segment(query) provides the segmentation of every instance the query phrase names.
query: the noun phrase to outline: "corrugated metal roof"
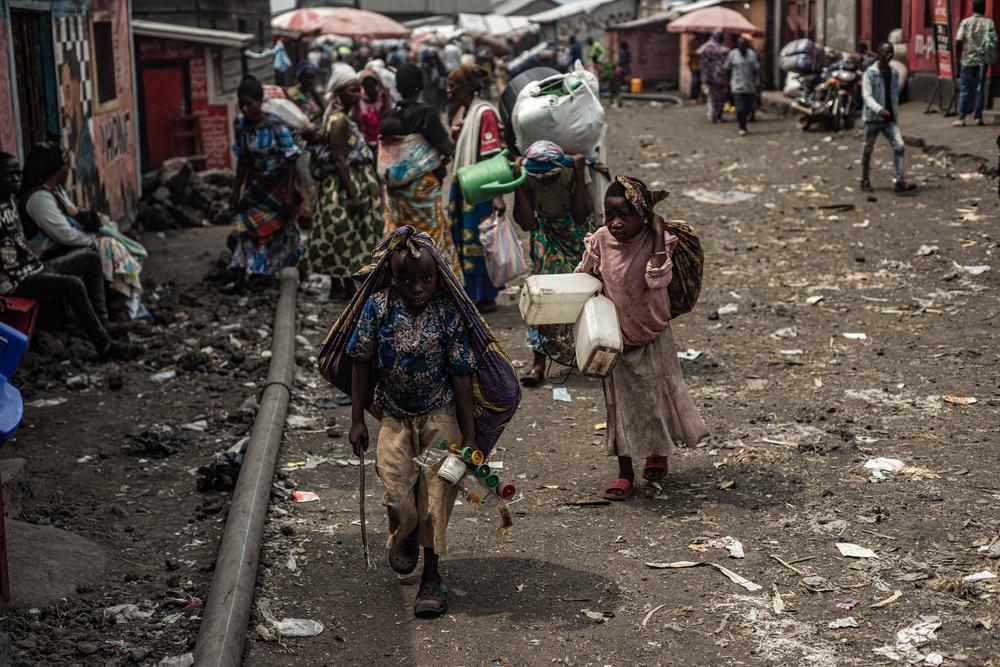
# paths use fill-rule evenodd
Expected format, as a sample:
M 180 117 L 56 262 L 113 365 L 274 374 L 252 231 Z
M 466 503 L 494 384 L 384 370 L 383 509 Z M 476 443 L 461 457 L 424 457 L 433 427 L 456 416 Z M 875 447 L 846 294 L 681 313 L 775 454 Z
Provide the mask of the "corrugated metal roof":
M 617 0 L 575 0 L 570 2 L 567 2 L 559 7 L 531 16 L 530 19 L 533 23 L 547 23 L 555 21 L 582 13 L 590 13 L 603 6 L 616 1 Z
M 240 47 L 245 46 L 255 39 L 255 35 L 246 33 L 234 32 L 143 20 L 132 20 L 132 27 L 134 35 L 221 46 Z

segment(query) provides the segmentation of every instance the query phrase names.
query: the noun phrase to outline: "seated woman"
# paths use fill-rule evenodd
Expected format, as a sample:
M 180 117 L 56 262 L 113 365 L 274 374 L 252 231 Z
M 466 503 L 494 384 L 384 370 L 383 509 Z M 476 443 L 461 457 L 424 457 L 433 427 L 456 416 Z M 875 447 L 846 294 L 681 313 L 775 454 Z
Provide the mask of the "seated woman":
M 66 152 L 59 145 L 44 141 L 34 147 L 25 161 L 23 182 L 20 193 L 21 220 L 31 247 L 52 272 L 79 276 L 87 287 L 89 297 L 99 317 L 106 322 L 109 318 L 105 296 L 104 283 L 122 296 L 127 305 L 128 315 L 134 317 L 144 311 L 141 302 L 140 261 L 117 239 L 104 232 L 96 214 L 77 208 L 63 188 L 69 174 L 69 161 Z

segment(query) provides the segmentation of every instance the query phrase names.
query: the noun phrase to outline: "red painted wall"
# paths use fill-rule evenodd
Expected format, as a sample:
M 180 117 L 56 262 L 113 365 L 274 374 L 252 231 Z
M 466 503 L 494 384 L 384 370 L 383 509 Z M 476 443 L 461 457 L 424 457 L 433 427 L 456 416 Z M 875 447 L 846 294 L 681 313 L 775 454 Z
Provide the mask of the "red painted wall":
M 927 15 L 926 3 L 920 0 L 914 0 L 910 2 L 909 67 L 912 72 L 926 72 L 935 73 L 936 67 L 933 39 L 933 29 L 931 25 L 931 17 Z M 952 24 L 952 37 L 956 33 L 960 22 L 963 18 L 971 15 L 971 8 L 972 0 L 951 0 Z M 996 0 L 986 0 L 986 16 L 995 19 L 995 10 Z
M 210 104 L 206 68 L 205 49 L 202 45 L 186 42 L 141 37 L 137 37 L 140 63 L 161 60 L 186 60 L 189 64 L 190 92 L 192 113 L 201 117 L 202 140 L 207 158 L 207 167 L 211 169 L 231 168 L 230 131 L 230 119 L 228 106 L 224 104 Z M 166 132 L 166 127 L 159 128 L 148 126 L 146 132 Z
M 18 154 L 15 117 L 11 83 L 11 76 L 8 50 L 10 45 L 8 24 L 6 20 L 0 17 L 0 150 L 17 156 Z

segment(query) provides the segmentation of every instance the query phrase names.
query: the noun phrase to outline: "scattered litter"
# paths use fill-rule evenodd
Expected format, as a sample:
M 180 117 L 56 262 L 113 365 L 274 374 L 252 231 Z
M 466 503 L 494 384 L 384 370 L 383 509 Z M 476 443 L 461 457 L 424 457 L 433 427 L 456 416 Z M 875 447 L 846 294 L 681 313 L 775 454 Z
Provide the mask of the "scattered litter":
M 777 588 L 777 584 L 773 584 L 772 608 L 776 615 L 785 612 L 786 606 L 780 593 Z
M 841 335 L 847 339 L 852 340 L 863 341 L 868 339 L 867 334 L 863 333 L 850 333 L 846 332 Z
M 964 271 L 973 276 L 978 276 L 991 270 L 990 265 L 961 265 L 955 262 L 953 262 L 954 267 L 959 270 Z
M 614 612 L 607 611 L 605 612 L 589 610 L 590 609 L 581 609 L 580 611 L 588 618 L 595 621 L 597 623 L 605 623 L 610 618 L 614 618 Z
M 883 470 L 883 471 L 894 472 L 903 468 L 905 463 L 901 460 L 883 457 L 879 457 L 877 458 L 870 459 L 862 466 L 866 469 Z
M 121 604 L 103 609 L 103 615 L 105 619 L 113 619 L 115 623 L 119 624 L 136 620 L 140 621 L 149 619 L 154 615 L 154 610 L 142 611 L 136 604 Z
M 157 458 L 170 456 L 184 448 L 190 447 L 192 443 L 189 437 L 172 435 L 164 432 L 147 430 L 137 435 L 129 435 L 128 439 L 133 443 L 131 450 L 133 454 Z
M 716 312 L 718 316 L 721 316 L 737 314 L 739 309 L 737 304 L 733 303 L 729 303 L 719 307 Z
M 286 419 L 286 426 L 291 429 L 303 429 L 318 426 L 318 418 L 299 415 L 289 415 Z
M 792 349 L 783 349 L 779 350 L 779 354 L 787 356 L 795 356 L 804 354 L 804 350 L 797 348 Z
M 996 539 L 992 544 L 980 546 L 978 552 L 981 557 L 986 558 L 1000 558 L 1000 539 Z
M 644 566 L 654 569 L 669 569 L 688 568 L 702 566 L 711 566 L 719 571 L 734 583 L 738 584 L 747 590 L 753 592 L 761 590 L 762 586 L 752 582 L 738 574 L 722 566 L 715 563 L 684 561 L 679 561 L 675 562 L 646 562 Z
M 811 592 L 817 593 L 834 591 L 836 588 L 832 586 L 828 580 L 821 576 L 815 575 L 803 577 L 801 580 L 802 585 Z
M 191 667 L 194 663 L 194 658 L 193 653 L 186 653 L 181 655 L 165 657 L 158 662 L 156 667 Z
M 963 181 L 968 181 L 979 180 L 985 177 L 983 174 L 978 172 L 966 172 L 964 173 L 959 173 L 958 178 Z
M 938 660 L 939 654 L 934 653 L 922 654 L 916 648 L 929 641 L 933 641 L 937 639 L 935 632 L 941 625 L 940 617 L 933 615 L 922 615 L 919 619 L 897 633 L 895 646 L 887 645 L 874 649 L 873 652 L 894 661 L 906 661 L 912 664 L 935 665 L 942 663 Z
M 83 464 L 93 462 L 98 458 L 96 456 L 89 454 L 81 457 L 77 459 L 77 463 Z
M 553 400 L 557 401 L 566 402 L 572 402 L 572 398 L 569 391 L 566 387 L 554 387 L 552 391 L 552 396 Z
M 690 361 L 694 361 L 703 355 L 702 351 L 689 348 L 686 350 L 677 350 L 677 357 L 682 360 Z
M 949 395 L 944 397 L 943 400 L 948 403 L 952 404 L 961 405 L 971 405 L 977 403 L 977 399 L 974 397 L 967 397 L 953 396 Z
M 921 245 L 915 254 L 915 256 L 929 256 L 938 253 L 939 247 L 935 245 Z
M 778 339 L 797 338 L 797 329 L 794 327 L 786 327 L 777 330 L 771 334 L 771 338 Z
M 151 376 L 152 381 L 161 384 L 167 382 L 176 378 L 177 374 L 176 370 L 169 370 L 156 373 Z
M 284 618 L 279 621 L 273 616 L 266 602 L 262 602 L 257 606 L 266 622 L 282 637 L 310 637 L 318 635 L 323 632 L 324 626 L 321 622 L 307 619 Z M 257 627 L 259 633 L 262 626 Z M 260 633 L 266 638 L 266 633 Z
M 646 163 L 639 164 L 639 169 L 657 169 L 661 167 L 661 163 L 657 162 L 650 162 Z
M 183 612 L 178 612 L 166 616 L 161 619 L 161 623 L 167 625 L 173 625 L 182 618 L 183 618 L 184 614 Z
M 210 465 L 198 467 L 197 472 L 200 477 L 197 482 L 197 491 L 204 492 L 211 490 L 227 491 L 235 488 L 242 464 L 243 457 L 241 453 L 227 450 L 216 457 Z
M 885 599 L 872 604 L 871 604 L 869 608 L 880 608 L 888 605 L 894 602 L 899 599 L 902 595 L 902 590 L 895 590 L 892 595 Z
M 319 501 L 320 497 L 317 493 L 309 491 L 294 491 L 291 496 L 296 503 L 302 503 Z
M 689 544 L 688 548 L 698 552 L 706 552 L 711 548 L 727 550 L 731 558 L 745 558 L 745 553 L 744 548 L 741 542 L 730 536 L 726 536 L 718 539 L 711 539 L 705 542 L 698 542 Z
M 587 495 L 578 497 L 566 503 L 567 506 L 599 506 L 610 505 L 611 501 L 596 495 Z
M 601 422 L 599 423 L 595 423 L 593 429 L 599 431 L 608 429 L 607 428 L 607 423 L 605 422 Z
M 967 575 L 962 578 L 962 582 L 971 583 L 989 580 L 998 578 L 996 574 L 988 570 L 984 570 L 976 573 Z
M 756 197 L 757 194 L 733 190 L 719 191 L 714 191 L 700 188 L 698 189 L 683 191 L 684 196 L 692 198 L 696 201 L 702 203 L 720 205 L 728 205 L 740 203 L 751 200 Z
M 26 405 L 34 408 L 53 407 L 67 403 L 67 398 L 57 397 L 56 398 L 40 399 L 27 403 Z
M 814 305 L 824 300 L 826 296 L 820 295 L 812 295 L 805 300 L 808 305 Z
M 832 629 L 853 628 L 860 627 L 857 621 L 852 616 L 847 616 L 828 622 L 828 628 Z
M 844 601 L 837 602 L 835 606 L 840 609 L 846 610 L 850 610 L 860 604 L 860 599 L 854 598 L 843 600 Z
M 182 426 L 181 429 L 190 431 L 199 432 L 203 432 L 207 430 L 208 426 L 208 421 L 203 419 L 201 420 L 197 420 Z
M 838 542 L 836 546 L 842 556 L 854 558 L 871 558 L 878 559 L 880 558 L 875 552 L 868 548 L 857 545 L 858 544 Z
M 649 621 L 655 613 L 667 606 L 667 604 L 665 603 L 657 606 L 651 609 L 646 615 L 641 623 L 641 626 L 645 627 Z

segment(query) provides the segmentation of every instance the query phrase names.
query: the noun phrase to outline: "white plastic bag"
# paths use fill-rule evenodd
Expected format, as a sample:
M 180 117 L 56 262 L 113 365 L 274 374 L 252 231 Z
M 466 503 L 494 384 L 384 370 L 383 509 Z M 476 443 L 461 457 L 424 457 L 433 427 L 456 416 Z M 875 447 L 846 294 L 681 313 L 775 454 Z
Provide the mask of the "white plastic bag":
M 262 105 L 262 110 L 267 113 L 272 113 L 278 116 L 282 122 L 294 130 L 300 130 L 308 124 L 308 118 L 296 104 L 288 99 L 274 98 L 266 98 Z
M 493 215 L 479 225 L 481 243 L 483 248 L 484 259 L 488 275 L 492 284 L 496 287 L 504 286 L 508 281 L 525 273 L 527 268 L 521 243 L 517 236 L 512 224 L 505 215 Z
M 511 115 L 518 147 L 523 152 L 535 141 L 544 139 L 555 142 L 568 154 L 588 154 L 599 144 L 605 124 L 605 111 L 593 86 L 593 75 L 580 68 L 566 75 L 558 75 L 527 84 L 519 93 Z

